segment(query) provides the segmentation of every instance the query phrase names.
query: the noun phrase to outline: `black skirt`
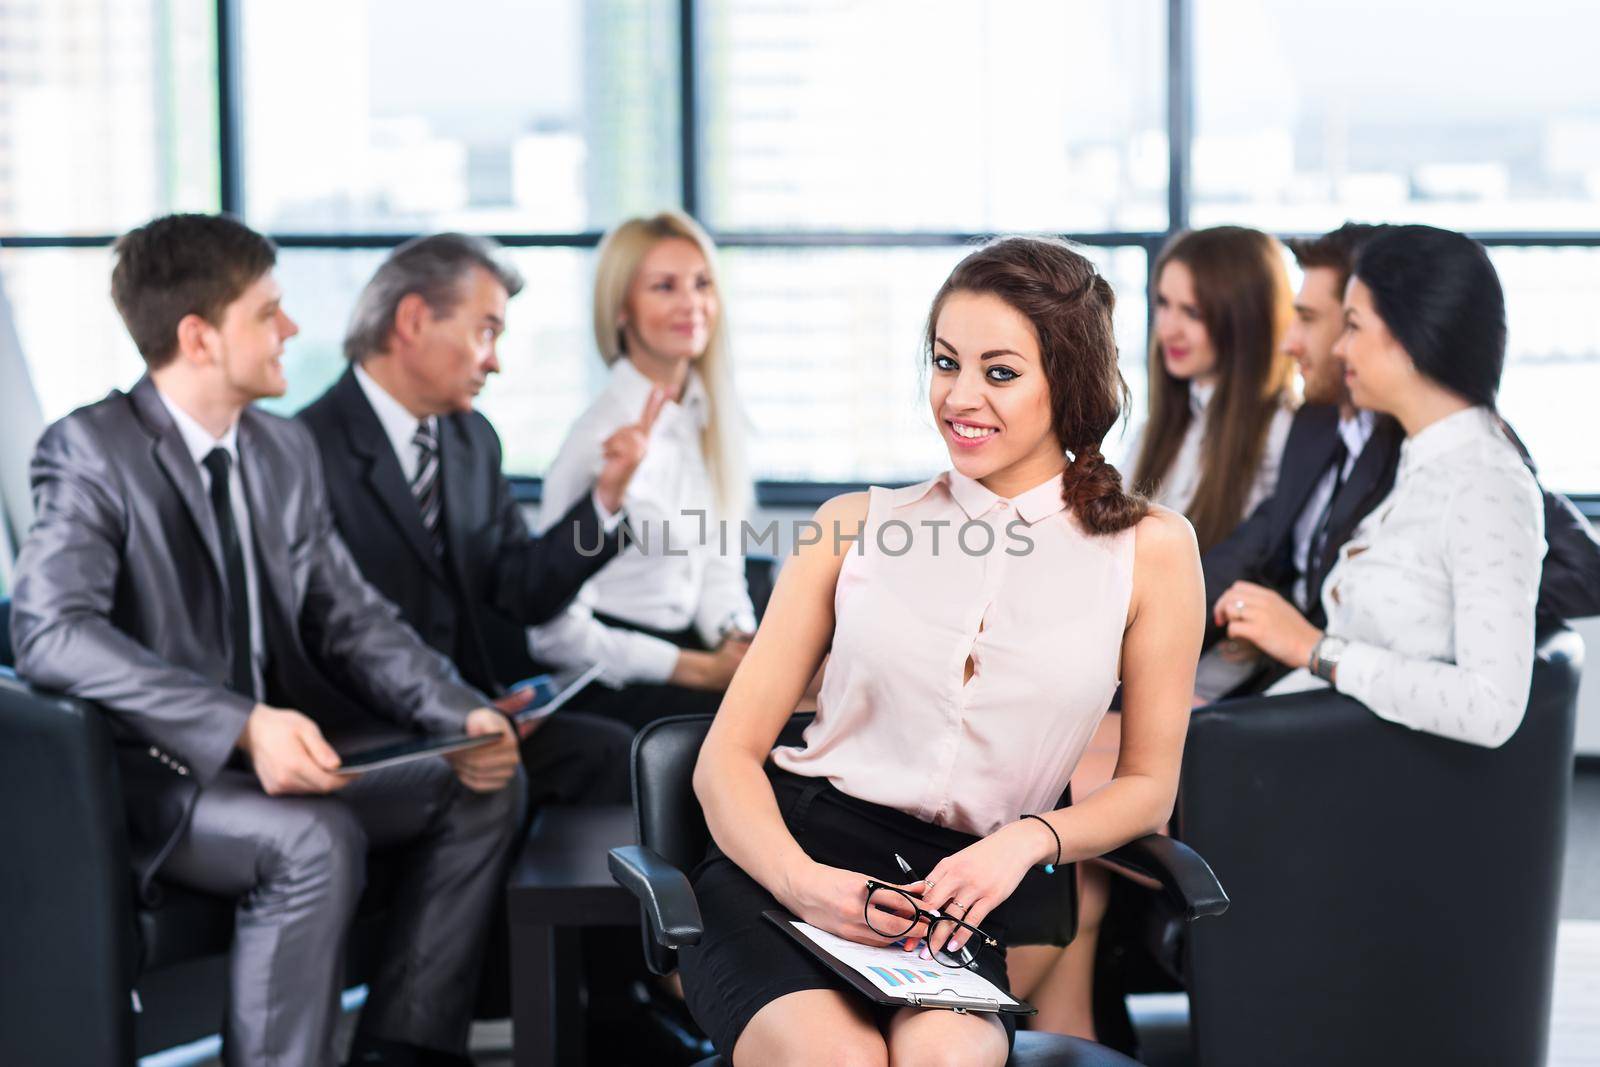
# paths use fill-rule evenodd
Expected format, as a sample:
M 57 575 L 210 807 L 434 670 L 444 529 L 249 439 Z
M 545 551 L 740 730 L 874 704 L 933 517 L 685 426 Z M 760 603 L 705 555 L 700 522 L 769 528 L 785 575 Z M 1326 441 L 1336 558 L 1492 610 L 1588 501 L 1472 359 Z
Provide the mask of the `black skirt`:
M 761 914 L 782 905 L 712 844 L 691 877 L 705 926 L 699 945 L 680 950 L 680 969 L 688 1009 L 722 1055 L 729 1058 L 743 1029 L 761 1008 L 786 994 L 811 989 L 839 989 L 851 997 L 861 996 Z M 905 880 L 893 858 L 898 852 L 923 876 L 945 857 L 977 841 L 972 835 L 926 823 L 902 812 L 849 797 L 823 779 L 798 776 L 769 765 L 767 769 L 785 823 L 807 855 L 816 861 L 896 884 Z M 980 974 L 1001 988 L 1009 990 L 1003 951 L 973 944 Z M 1004 944 L 1010 942 L 1015 897 L 995 909 L 982 926 Z M 1009 1041 L 1014 1037 L 1014 1016 L 1000 1015 Z M 895 1008 L 874 1005 L 885 1025 Z M 1032 900 L 1025 907 L 1030 913 L 1040 905 Z M 1035 920 L 1023 924 L 1036 929 L 1040 924 Z

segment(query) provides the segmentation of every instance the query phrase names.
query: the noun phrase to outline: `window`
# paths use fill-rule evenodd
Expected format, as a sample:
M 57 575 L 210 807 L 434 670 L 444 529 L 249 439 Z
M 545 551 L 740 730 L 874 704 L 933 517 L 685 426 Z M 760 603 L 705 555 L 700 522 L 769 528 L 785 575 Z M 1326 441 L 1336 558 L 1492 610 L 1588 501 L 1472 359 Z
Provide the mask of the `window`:
M 120 231 L 159 213 L 175 210 L 217 210 L 214 2 L 207 0 L 6 0 L 0 11 L 0 234 L 101 234 Z
M 1168 168 L 1165 117 L 1165 4 L 1154 0 L 1010 0 L 1002 5 L 943 0 L 917 4 L 751 0 L 706 0 L 701 4 L 702 80 L 708 218 L 714 227 L 735 230 L 983 231 L 1017 229 L 1078 232 L 1165 229 Z
M 1600 8 L 1574 0 L 1458 0 L 1443 21 L 1438 6 L 1366 0 L 1196 0 L 1195 140 L 1193 147 L 1193 218 L 1200 225 L 1234 221 L 1280 232 L 1326 231 L 1347 220 L 1423 222 L 1466 231 L 1600 229 L 1600 79 L 1593 78 L 1591 46 L 1600 30 Z
M 948 458 L 927 406 L 924 328 L 931 299 L 967 248 L 942 247 L 929 249 L 736 249 L 725 254 L 726 313 L 732 334 L 733 363 L 742 404 L 750 423 L 750 464 L 756 478 L 786 481 L 915 481 L 948 465 Z M 1143 380 L 1145 255 L 1142 249 L 1086 249 L 1120 294 L 1116 325 L 1126 375 Z
M 1531 453 L 1547 488 L 1570 493 L 1593 492 L 1600 487 L 1600 456 L 1595 447 L 1591 407 L 1600 393 L 1600 322 L 1593 313 L 1593 295 L 1600 290 L 1600 248 L 1560 248 L 1496 247 L 1489 250 L 1506 293 L 1508 322 L 1508 354 L 1497 406 Z
M 525 2 L 406 0 L 328 3 L 317 0 L 243 0 L 245 205 L 251 223 L 275 232 L 422 231 L 448 229 L 490 233 L 575 232 L 605 227 L 628 213 L 650 210 L 677 200 L 678 178 L 676 6 L 656 0 L 540 0 Z
M 1600 332 L 1584 309 L 1600 278 L 1600 82 L 1584 76 L 1600 13 L 1578 0 L 1462 1 L 1444 31 L 1433 15 L 1371 0 L 934 0 L 914 5 L 867 0 L 383 0 L 0 0 L 0 271 L 41 403 L 50 419 L 134 380 L 143 368 L 108 299 L 110 237 L 162 211 L 231 209 L 282 241 L 278 274 L 301 332 L 284 353 L 291 391 L 266 407 L 292 414 L 343 372 L 342 339 L 353 300 L 389 247 L 413 233 L 450 229 L 501 235 L 530 284 L 512 306 L 498 375 L 479 399 L 503 439 L 509 472 L 535 476 L 547 467 L 574 419 L 606 379 L 588 330 L 595 240 L 623 217 L 687 205 L 719 240 L 735 373 L 756 477 L 773 481 L 899 481 L 924 477 L 947 462 L 926 410 L 920 334 L 933 291 L 973 240 L 1001 231 L 1080 234 L 1119 294 L 1117 332 L 1137 426 L 1145 404 L 1148 264 L 1168 235 L 1183 226 L 1242 222 L 1279 234 L 1317 232 L 1350 218 L 1419 220 L 1485 235 L 1507 291 L 1511 336 L 1500 406 L 1556 489 L 1600 491 L 1585 407 L 1600 385 Z M 237 50 L 219 48 L 217 13 L 237 17 Z M 239 89 L 236 117 L 216 105 L 225 84 Z M 237 184 L 221 182 L 222 158 L 241 160 Z M 1129 442 L 1114 428 L 1104 450 L 1117 460 Z
M 105 248 L 55 248 L 15 250 L 0 248 L 0 277 L 13 312 L 24 359 L 45 419 L 52 422 L 75 408 L 102 398 L 111 388 L 132 386 L 145 367 L 110 299 L 111 254 Z

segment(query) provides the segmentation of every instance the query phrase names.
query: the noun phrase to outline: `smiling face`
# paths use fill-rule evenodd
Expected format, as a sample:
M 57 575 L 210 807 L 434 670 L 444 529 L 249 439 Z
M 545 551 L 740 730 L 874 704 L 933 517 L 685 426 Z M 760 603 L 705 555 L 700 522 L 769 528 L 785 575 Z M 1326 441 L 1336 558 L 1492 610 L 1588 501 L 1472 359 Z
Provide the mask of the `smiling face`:
M 1333 350 L 1335 355 L 1343 361 L 1345 382 L 1356 407 L 1388 414 L 1397 414 L 1398 407 L 1408 392 L 1416 389 L 1422 378 L 1407 352 L 1393 336 L 1376 311 L 1368 288 L 1358 279 L 1352 279 L 1346 291 L 1344 303 L 1344 330 Z
M 1282 348 L 1299 366 L 1304 385 L 1304 401 L 1309 404 L 1341 404 L 1349 402 L 1349 393 L 1344 384 L 1344 367 L 1333 351 L 1344 327 L 1340 273 L 1332 267 L 1310 267 L 1305 269 L 1303 281 L 1294 305 L 1294 316 L 1285 334 Z
M 261 398 L 282 396 L 288 387 L 281 362 L 285 342 L 298 333 L 298 327 L 282 309 L 282 291 L 272 272 L 268 271 L 249 286 L 224 311 L 221 324 L 211 330 L 213 360 L 224 385 L 240 402 L 247 403 Z
M 994 294 L 957 291 L 947 296 L 937 315 L 931 359 L 930 404 L 956 470 L 1005 496 L 1029 488 L 1061 470 L 1065 452 L 1055 434 L 1051 419 L 1051 399 L 1036 332 L 1028 318 Z
M 1155 335 L 1160 345 L 1165 368 L 1174 378 L 1207 383 L 1215 380 L 1217 372 L 1217 353 L 1205 324 L 1195 290 L 1193 273 L 1185 263 L 1171 259 L 1162 268 L 1157 283 L 1155 325 Z
M 630 357 L 665 363 L 681 363 L 698 359 L 706 352 L 719 312 L 719 300 L 707 261 L 696 243 L 685 238 L 670 238 L 658 242 L 644 255 L 631 281 L 620 324 L 626 337 Z

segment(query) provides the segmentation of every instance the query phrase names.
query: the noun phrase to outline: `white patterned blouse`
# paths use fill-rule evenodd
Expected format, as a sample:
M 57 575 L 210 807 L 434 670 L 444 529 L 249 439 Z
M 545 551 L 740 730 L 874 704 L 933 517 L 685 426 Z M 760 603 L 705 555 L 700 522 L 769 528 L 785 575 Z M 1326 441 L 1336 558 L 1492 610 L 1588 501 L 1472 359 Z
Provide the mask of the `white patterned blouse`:
M 1411 728 L 1486 747 L 1498 747 L 1514 734 L 1526 710 L 1534 652 L 1534 616 L 1545 546 L 1541 497 L 1537 482 L 1488 409 L 1473 407 L 1435 422 L 1403 443 L 1394 490 L 1356 529 L 1323 587 L 1328 633 L 1349 641 L 1336 669 L 1336 688 L 1362 702 L 1380 717 Z M 1304 670 L 1281 680 L 1270 692 L 1287 692 L 1321 685 Z

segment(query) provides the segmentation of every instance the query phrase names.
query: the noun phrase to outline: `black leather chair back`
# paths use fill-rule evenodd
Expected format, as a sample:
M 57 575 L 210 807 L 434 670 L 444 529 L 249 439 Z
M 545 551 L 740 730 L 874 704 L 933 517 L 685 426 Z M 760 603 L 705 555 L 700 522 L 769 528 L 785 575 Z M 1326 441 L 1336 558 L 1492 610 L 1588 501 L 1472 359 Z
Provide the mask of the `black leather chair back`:
M 745 571 L 747 588 L 757 620 L 762 620 L 775 586 L 777 571 L 777 561 L 771 556 L 756 554 L 747 554 L 745 558 Z
M 17 679 L 0 677 L 0 925 L 0 1063 L 38 1065 L 123 1064 L 133 1062 L 133 890 L 111 735 L 98 710 L 77 700 L 38 694 Z
M 677 716 L 650 723 L 637 734 L 632 747 L 632 777 L 638 841 L 687 874 L 703 860 L 710 838 L 702 811 L 693 790 L 692 777 L 698 754 L 711 725 L 713 716 Z M 645 949 L 660 974 L 673 969 L 675 953 L 645 937 Z M 811 713 L 795 714 L 780 735 L 779 745 L 799 744 L 801 733 L 814 717 Z
M 11 602 L 9 598 L 0 597 L 0 667 L 11 668 L 15 666 L 15 657 L 10 637 L 11 627 L 10 619 L 11 613 Z
M 1236 904 L 1226 922 L 1194 924 L 1186 964 L 1195 1046 L 1201 1067 L 1272 1065 L 1540 1064 L 1545 1061 L 1582 641 L 1561 629 L 1540 640 L 1527 713 L 1517 733 L 1497 751 L 1455 742 L 1385 722 L 1356 701 L 1324 691 L 1229 702 L 1195 712 L 1189 732 L 1178 808 L 1184 840 L 1207 857 Z
M 704 858 L 710 835 L 692 785 L 693 770 L 702 744 L 711 725 L 713 716 L 679 716 L 652 722 L 638 733 L 632 747 L 632 776 L 639 843 L 651 849 L 678 868 L 688 873 Z M 801 734 L 814 717 L 811 713 L 795 714 L 780 735 L 779 746 L 799 744 Z

